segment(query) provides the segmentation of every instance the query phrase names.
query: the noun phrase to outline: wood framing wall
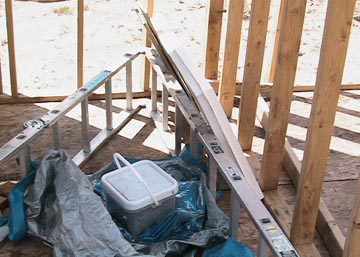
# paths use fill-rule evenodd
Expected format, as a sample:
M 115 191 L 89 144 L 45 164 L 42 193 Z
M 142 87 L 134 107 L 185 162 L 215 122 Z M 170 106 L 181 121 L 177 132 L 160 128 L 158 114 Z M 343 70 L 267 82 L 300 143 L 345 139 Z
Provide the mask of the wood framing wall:
M 329 1 L 328 6 L 318 69 L 314 95 L 304 154 L 299 182 L 296 202 L 292 226 L 291 237 L 294 242 L 302 244 L 312 242 L 314 236 L 317 213 L 315 206 L 319 206 L 323 180 L 327 164 L 328 151 L 330 144 L 330 140 L 333 133 L 333 127 L 345 62 L 353 15 L 355 4 L 355 0 L 334 1 Z
M 10 79 L 10 85 L 11 91 L 10 95 L 5 94 L 3 88 L 1 59 L 0 62 L 0 104 L 31 103 L 61 101 L 67 97 L 65 95 L 57 96 L 52 96 L 30 97 L 22 95 L 18 92 L 19 87 L 17 79 L 16 50 L 13 11 L 13 0 L 5 0 L 6 25 L 8 44 Z M 83 87 L 84 82 L 84 29 L 86 21 L 85 22 L 84 14 L 85 0 L 78 0 L 77 3 L 77 88 Z M 145 60 L 144 73 L 144 85 L 143 87 L 145 92 L 140 92 L 135 94 L 134 97 L 146 97 L 150 95 L 149 89 L 150 73 L 150 66 L 147 60 Z M 148 0 L 148 11 L 151 16 L 154 10 L 154 0 Z M 114 99 L 125 98 L 126 94 L 124 93 L 115 93 L 113 95 Z M 98 94 L 91 97 L 94 99 L 105 99 L 105 94 Z M 151 47 L 150 41 L 146 34 L 146 46 Z
M 237 35 L 231 35 L 234 39 L 228 41 L 229 28 L 236 26 L 230 10 L 228 14 L 227 36 L 223 61 L 223 71 L 219 80 L 219 99 L 223 104 L 225 112 L 230 116 L 234 93 L 241 92 L 238 123 L 238 140 L 244 150 L 251 150 L 256 115 L 266 132 L 264 152 L 260 169 L 260 183 L 270 207 L 281 216 L 285 207 L 279 203 L 275 203 L 274 196 L 279 200 L 277 189 L 281 169 L 285 169 L 297 190 L 297 197 L 295 209 L 292 217 L 284 214 L 291 225 L 288 229 L 293 243 L 305 250 L 305 256 L 317 256 L 312 246 L 315 230 L 317 229 L 331 255 L 336 257 L 345 256 L 360 256 L 359 237 L 359 215 L 360 211 L 359 200 L 359 191 L 356 198 L 348 235 L 346 240 L 321 197 L 322 182 L 326 171 L 328 152 L 339 94 L 344 87 L 341 83 L 354 9 L 354 0 L 339 1 L 335 0 L 329 0 L 320 54 L 316 84 L 308 89 L 314 91 L 310 121 L 307 137 L 303 163 L 299 161 L 292 147 L 286 139 L 286 132 L 288 123 L 290 107 L 294 91 L 299 91 L 298 86 L 294 85 L 301 38 L 305 14 L 306 0 L 281 0 L 269 80 L 270 86 L 268 92 L 260 82 L 268 24 L 270 1 L 262 0 L 252 0 L 250 20 L 244 69 L 243 80 L 237 83 L 240 87 L 234 86 L 233 78 L 237 76 L 233 74 L 239 64 L 228 59 L 226 52 L 238 50 L 240 45 L 233 45 Z M 266 92 L 267 96 L 271 96 L 270 109 L 258 92 Z M 215 67 L 220 60 L 208 58 L 205 67 Z M 221 32 L 218 34 L 208 33 L 208 41 L 217 40 Z M 211 5 L 223 4 L 223 1 L 212 0 Z M 212 52 L 207 48 L 207 55 L 213 57 Z M 210 8 L 210 18 L 216 11 Z M 205 73 L 208 79 L 216 78 Z M 226 81 L 226 89 L 222 84 Z M 319 147 L 324 150 L 318 152 Z M 218 84 L 214 83 L 216 90 Z M 238 7 L 242 4 L 240 0 Z
M 360 256 L 360 179 L 347 237 L 343 235 L 321 197 L 322 182 L 326 171 L 329 145 L 332 134 L 337 101 L 341 90 L 360 89 L 360 84 L 341 85 L 355 4 L 355 0 L 329 0 L 315 85 L 303 87 L 295 84 L 295 77 L 305 14 L 306 0 L 281 0 L 279 15 L 271 65 L 269 81 L 262 84 L 263 63 L 268 26 L 269 13 L 271 0 L 252 0 L 244 68 L 243 81 L 237 81 L 238 65 L 244 7 L 245 0 L 209 0 L 208 20 L 204 21 L 208 26 L 206 46 L 205 76 L 213 85 L 228 117 L 231 116 L 235 95 L 240 94 L 238 125 L 238 140 L 244 150 L 251 150 L 256 116 L 260 121 L 266 133 L 262 163 L 259 167 L 260 183 L 266 200 L 274 212 L 280 213 L 279 220 L 286 215 L 285 227 L 291 237 L 292 242 L 305 252 L 313 252 L 313 241 L 315 229 L 317 229 L 331 255 L 335 257 Z M 300 162 L 286 138 L 290 107 L 294 91 L 314 91 L 312 106 L 303 162 Z M 31 102 L 62 101 L 66 96 L 38 97 L 26 97 L 18 94 L 18 90 L 12 0 L 6 0 L 5 4 L 10 73 L 11 95 L 4 95 L 0 69 L 0 104 Z M 280 171 L 283 167 L 297 190 L 295 210 L 290 216 L 283 204 L 275 202 L 279 194 L 277 190 Z M 78 87 L 83 86 L 84 54 L 84 0 L 78 0 L 78 30 L 77 67 Z M 133 97 L 150 97 L 149 87 L 150 81 L 150 64 L 145 61 L 144 70 L 144 92 L 134 93 Z M 224 16 L 228 17 L 225 37 L 224 56 L 220 56 L 222 25 Z M 156 4 L 161 6 L 161 1 L 148 0 L 148 12 L 152 16 Z M 265 102 L 260 93 L 271 97 L 270 108 Z M 126 98 L 124 94 L 113 94 L 113 98 Z M 105 95 L 95 95 L 93 99 L 104 99 Z M 219 60 L 223 62 L 221 75 L 219 69 Z M 145 45 L 151 48 L 151 44 L 147 37 Z

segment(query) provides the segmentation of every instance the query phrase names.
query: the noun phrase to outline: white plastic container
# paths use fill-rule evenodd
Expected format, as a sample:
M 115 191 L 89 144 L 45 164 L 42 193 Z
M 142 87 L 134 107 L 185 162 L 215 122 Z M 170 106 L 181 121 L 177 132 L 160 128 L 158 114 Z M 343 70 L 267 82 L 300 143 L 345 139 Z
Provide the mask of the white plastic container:
M 120 221 L 135 238 L 138 235 L 175 209 L 175 196 L 178 191 L 178 182 L 153 162 L 147 160 L 139 161 L 132 165 L 127 162 L 120 154 L 114 154 L 114 159 L 120 168 L 105 175 L 102 178 L 103 187 L 106 194 L 108 210 L 114 218 Z M 116 158 L 119 158 L 126 166 L 121 168 Z

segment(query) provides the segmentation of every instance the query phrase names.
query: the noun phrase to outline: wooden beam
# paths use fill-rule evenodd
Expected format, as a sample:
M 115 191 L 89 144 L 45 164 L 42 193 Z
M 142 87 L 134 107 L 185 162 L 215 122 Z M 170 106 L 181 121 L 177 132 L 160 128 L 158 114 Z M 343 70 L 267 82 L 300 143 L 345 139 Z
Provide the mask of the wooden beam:
M 262 190 L 273 190 L 277 188 L 284 152 L 285 152 L 284 145 L 288 121 L 297 64 L 301 37 L 305 13 L 306 4 L 306 0 L 300 0 L 296 1 L 290 0 L 285 0 L 283 4 L 285 13 L 283 26 L 280 28 L 279 35 L 280 50 L 274 76 L 274 84 L 272 88 L 270 110 L 268 123 L 268 127 L 266 134 L 262 165 L 260 183 Z
M 327 164 L 328 151 L 333 130 L 333 126 L 338 100 L 348 44 L 354 9 L 355 4 L 355 0 L 345 0 L 341 1 L 329 0 L 326 18 L 316 82 L 317 87 L 315 89 L 306 141 L 301 173 L 299 180 L 296 202 L 292 226 L 291 235 L 293 242 L 301 244 L 312 242 L 314 235 L 318 209 L 322 188 L 322 183 Z
M 277 221 L 288 237 L 290 233 L 291 224 L 292 212 L 290 207 L 287 203 L 285 199 L 282 195 L 278 190 L 273 190 L 264 192 L 265 199 L 265 203 L 271 211 L 274 217 Z M 308 244 L 298 245 L 295 244 L 294 246 L 301 256 L 312 257 L 321 257 L 321 256 L 316 248 L 313 243 Z
M 249 184 L 253 188 L 253 193 L 261 199 L 263 196 L 256 179 L 250 166 L 248 163 L 242 150 L 236 139 L 225 114 L 216 96 L 209 83 L 199 75 L 200 73 L 196 70 L 196 66 L 190 63 L 192 62 L 187 57 L 186 52 L 180 49 L 176 49 L 169 54 L 176 64 L 181 74 L 191 89 L 196 101 L 197 101 L 201 110 L 217 138 L 222 142 L 222 146 L 221 146 L 231 159 L 236 161 L 241 171 Z
M 312 92 L 315 90 L 315 86 L 313 85 L 295 85 L 293 91 L 294 92 Z M 349 90 L 360 90 L 360 84 L 350 83 L 348 84 L 344 84 L 340 86 L 340 90 L 342 91 Z M 265 89 L 263 92 L 265 93 Z M 268 88 L 267 90 L 269 90 Z
M 77 9 L 78 13 L 77 22 L 77 87 L 80 88 L 83 86 L 84 82 L 84 0 L 78 0 L 78 4 Z
M 277 190 L 268 191 L 264 192 L 264 202 L 266 206 L 271 212 L 273 216 L 288 237 L 290 234 L 291 223 L 292 217 L 292 210 L 286 201 L 283 195 Z M 294 245 L 297 251 L 299 252 L 301 256 L 314 257 L 320 257 L 320 255 L 314 244 L 306 244 L 304 245 Z M 255 173 L 260 173 L 261 165 L 258 159 L 254 153 L 250 151 L 245 152 L 251 157 L 247 158 Z
M 326 247 L 331 254 L 332 257 L 341 257 L 343 250 L 344 246 L 345 238 L 336 222 L 323 200 L 320 197 L 320 202 L 319 206 L 318 215 L 316 223 L 316 228 Z M 289 142 L 286 139 L 285 144 L 285 155 L 283 163 L 283 166 L 294 186 L 297 188 L 301 170 L 301 163 Z M 269 109 L 266 103 L 262 97 L 259 97 L 258 102 L 257 112 L 257 116 L 262 126 L 266 130 L 267 128 L 267 124 Z
M 145 11 L 140 8 L 136 10 L 144 25 L 150 33 L 152 41 L 164 62 L 175 76 L 181 86 L 191 99 L 193 100 L 197 107 L 203 114 L 213 132 L 222 144 L 223 152 L 227 153 L 229 158 L 236 162 L 240 171 L 244 176 L 251 187 L 255 196 L 262 200 L 263 195 L 251 168 L 247 161 L 243 152 L 231 128 L 228 120 L 216 96 L 212 87 L 199 70 L 191 61 L 187 56 L 186 52 L 179 45 L 179 40 L 176 39 L 176 35 L 170 31 L 166 24 L 166 20 L 159 18 L 150 20 Z
M 270 5 L 270 1 L 266 0 L 253 0 L 251 10 L 247 47 L 244 74 L 239 110 L 238 129 L 238 138 L 241 145 L 244 150 L 251 150 L 252 142 L 255 126 L 256 111 L 257 101 L 259 93 L 262 68 L 265 46 Z
M 244 4 L 244 0 L 229 0 L 229 9 L 225 46 L 224 59 L 220 85 L 219 88 L 219 98 L 227 116 L 230 117 L 232 112 L 234 96 L 235 94 L 236 78 L 238 65 L 238 61 L 240 45 L 242 24 L 243 16 Z
M 264 97 L 271 97 L 271 94 L 273 83 L 261 83 L 260 86 L 260 92 L 263 96 Z M 293 87 L 293 92 L 312 92 L 316 89 L 314 85 L 306 85 L 298 84 Z M 350 90 L 360 90 L 360 84 L 350 83 L 349 84 L 345 84 L 341 85 L 341 91 Z M 242 92 L 243 82 L 239 81 L 236 81 L 235 95 L 241 95 Z M 209 82 L 212 86 L 214 88 L 215 92 L 218 92 L 219 85 L 219 81 L 217 80 L 209 80 Z
M 143 89 L 144 91 L 148 91 L 150 87 L 150 62 L 145 58 L 144 76 L 143 81 Z M 147 11 L 150 17 L 152 17 L 154 12 L 154 0 L 148 0 Z M 151 41 L 149 37 L 148 32 L 146 32 L 145 46 L 147 47 L 151 47 Z
M 34 97 L 30 97 L 22 95 L 18 95 L 18 97 L 13 97 L 5 95 L 1 95 L 0 98 L 0 105 L 5 104 L 14 104 L 33 103 L 54 102 L 60 102 L 69 96 L 52 96 Z M 148 91 L 144 92 L 133 92 L 133 98 L 146 98 L 151 96 L 151 93 Z M 106 100 L 106 95 L 104 94 L 94 94 L 90 96 L 89 95 L 89 100 Z M 112 96 L 113 99 L 126 99 L 126 93 L 113 93 Z M 161 91 L 156 92 L 160 98 L 161 95 Z
M 206 48 L 205 69 L 205 77 L 208 79 L 217 79 L 218 75 L 218 67 L 220 47 L 221 37 L 222 21 L 224 9 L 224 0 L 210 0 L 209 7 L 208 21 L 207 42 Z
M 4 94 L 0 96 L 0 104 L 8 104 L 25 103 L 29 103 L 52 102 L 58 102 L 63 100 L 68 96 L 36 96 L 32 97 L 21 95 L 13 99 L 9 96 Z M 360 84 L 349 84 L 347 85 L 342 85 L 342 90 L 360 90 Z M 150 96 L 150 92 L 133 92 L 135 98 L 141 98 Z M 113 97 L 116 99 L 124 99 L 125 93 L 113 93 Z M 268 92 L 270 86 L 263 84 L 260 89 L 260 93 L 263 92 Z M 91 97 L 101 100 L 105 100 L 102 98 L 102 94 L 95 94 Z M 241 96 L 241 89 L 242 85 L 238 83 L 238 88 L 236 94 Z M 311 92 L 309 91 L 303 91 L 302 88 L 300 92 Z M 295 87 L 294 92 L 298 92 Z M 161 95 L 158 91 L 158 96 L 162 96 Z M 211 81 L 210 84 L 215 85 Z M 216 87 L 214 91 L 217 91 Z M 309 86 L 305 86 L 306 88 Z
M 360 177 L 358 180 L 357 192 L 355 196 L 353 210 L 352 208 L 352 213 L 351 218 L 349 223 L 348 234 L 346 239 L 344 253 L 343 252 L 343 257 L 353 257 L 360 256 L 360 243 L 359 245 L 360 239 Z
M 3 92 L 3 86 L 2 73 L 2 69 L 1 58 L 0 61 L 0 94 L 3 94 L 4 90 Z
M 278 61 L 279 54 L 280 48 L 280 41 L 279 43 L 280 37 L 280 31 L 285 25 L 285 18 L 284 20 L 285 15 L 284 10 L 285 12 L 284 6 L 284 2 L 287 0 L 281 0 L 280 7 L 279 6 L 278 21 L 277 28 L 276 32 L 274 45 L 271 63 L 270 70 L 269 78 L 269 82 L 273 82 L 274 78 L 276 64 Z
M 14 30 L 13 19 L 13 15 L 12 0 L 7 0 L 5 1 L 6 21 L 7 28 L 8 48 L 9 60 L 10 74 L 11 92 L 12 96 L 17 97 L 18 93 L 17 73 L 16 68 L 16 62 L 15 45 Z

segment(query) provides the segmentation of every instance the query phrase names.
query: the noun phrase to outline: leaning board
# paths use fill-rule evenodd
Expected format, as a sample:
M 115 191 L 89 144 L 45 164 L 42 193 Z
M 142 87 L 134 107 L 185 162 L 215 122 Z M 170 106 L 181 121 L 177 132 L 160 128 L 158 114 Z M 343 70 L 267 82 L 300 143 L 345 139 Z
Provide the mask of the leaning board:
M 145 12 L 140 7 L 138 13 L 150 35 L 154 45 L 166 64 L 171 70 L 184 90 L 194 102 L 205 119 L 220 142 L 224 152 L 232 159 L 236 161 L 241 172 L 249 184 L 254 193 L 259 199 L 263 199 L 263 194 L 252 170 L 233 131 L 232 130 L 222 107 L 213 89 L 207 80 L 201 74 L 200 69 L 193 65 L 185 50 L 178 45 L 180 41 L 176 37 L 168 28 L 163 25 L 168 23 L 161 17 L 152 18 L 151 21 Z

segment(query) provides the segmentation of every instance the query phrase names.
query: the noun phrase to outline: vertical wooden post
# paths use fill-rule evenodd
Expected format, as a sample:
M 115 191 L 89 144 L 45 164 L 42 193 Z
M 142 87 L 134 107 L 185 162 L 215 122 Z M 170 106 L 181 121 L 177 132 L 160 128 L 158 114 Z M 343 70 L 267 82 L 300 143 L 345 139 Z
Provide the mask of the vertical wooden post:
M 270 1 L 266 0 L 253 0 L 251 8 L 251 13 L 248 36 L 246 57 L 242 91 L 241 96 L 239 109 L 238 134 L 239 142 L 244 150 L 251 150 L 252 142 L 255 126 L 256 110 L 259 91 L 265 46 L 267 31 L 268 19 L 270 7 Z
M 314 235 L 319 203 L 322 189 L 322 183 L 326 168 L 327 162 L 328 152 L 331 136 L 333 132 L 333 125 L 339 96 L 350 32 L 355 3 L 355 0 L 329 0 L 328 5 L 317 76 L 316 83 L 309 124 L 302 167 L 298 185 L 297 196 L 291 231 L 291 238 L 295 244 L 303 244 L 312 242 Z
M 240 201 L 235 190 L 233 189 L 231 190 L 230 215 L 229 233 L 233 238 L 237 238 L 238 236 L 239 225 L 240 217 Z
M 105 82 L 105 91 L 106 109 L 106 129 L 110 131 L 113 130 L 113 114 L 112 95 L 112 82 L 111 77 L 109 80 Z M 128 107 L 128 105 L 126 109 L 127 111 Z
M 357 192 L 354 201 L 354 206 L 353 206 L 351 219 L 349 223 L 349 225 L 347 237 L 345 243 L 344 251 L 343 253 L 343 257 L 351 257 L 360 256 L 360 243 L 359 245 L 360 239 L 360 178 L 358 179 Z
M 153 69 L 152 68 L 152 73 L 151 78 L 152 76 L 151 94 L 151 104 L 152 108 L 151 109 L 152 112 L 157 113 L 157 87 L 158 77 L 156 71 Z
M 3 86 L 2 75 L 2 71 L 1 58 L 0 61 L 0 94 L 3 94 Z
M 209 12 L 208 19 L 208 25 L 207 42 L 206 49 L 205 72 L 205 77 L 208 79 L 217 79 L 218 75 L 218 67 L 220 47 L 221 37 L 222 20 L 223 16 L 224 0 L 210 0 Z
M 16 64 L 15 43 L 14 32 L 13 19 L 13 15 L 12 0 L 6 0 L 5 3 L 6 19 L 7 29 L 8 45 L 9 61 L 10 71 L 11 93 L 12 97 L 17 97 L 18 95 L 17 73 L 16 68 Z
M 143 89 L 144 91 L 148 91 L 149 90 L 150 80 L 150 62 L 145 58 L 144 76 L 144 80 Z M 154 11 L 154 0 L 148 0 L 148 3 L 147 12 L 150 18 L 151 16 L 152 18 Z M 151 41 L 149 35 L 148 37 L 148 32 L 146 32 L 146 39 L 145 46 L 147 47 L 151 47 Z
M 276 65 L 273 88 L 272 89 L 270 110 L 265 142 L 260 178 L 260 185 L 263 190 L 272 190 L 277 188 L 279 176 L 281 170 L 282 162 L 285 151 L 284 146 L 290 108 L 298 58 L 301 37 L 305 13 L 306 0 L 284 0 L 284 9 L 285 13 L 283 25 L 280 29 L 279 34 L 279 41 L 280 47 Z
M 269 82 L 273 82 L 276 64 L 278 60 L 277 59 L 279 54 L 280 48 L 279 38 L 280 34 L 280 30 L 284 25 L 285 20 L 284 19 L 285 14 L 284 11 L 284 0 L 282 0 L 280 4 L 280 7 L 278 17 L 278 23 L 275 38 L 273 53 L 271 63 L 269 78 Z
M 184 119 L 180 110 L 176 105 L 175 110 L 175 154 L 178 155 L 180 154 L 181 150 L 182 138 L 184 134 L 185 127 L 184 122 L 185 124 Z
M 78 12 L 77 25 L 77 87 L 80 88 L 83 86 L 84 80 L 84 0 L 78 0 L 78 4 L 77 8 Z
M 229 5 L 228 12 L 229 10 L 228 19 L 225 49 L 223 67 L 219 89 L 219 98 L 222 105 L 227 116 L 230 117 L 232 112 L 234 96 L 235 95 L 236 79 L 238 63 L 239 50 L 240 46 L 241 32 L 243 16 L 244 4 L 244 0 L 230 0 Z

